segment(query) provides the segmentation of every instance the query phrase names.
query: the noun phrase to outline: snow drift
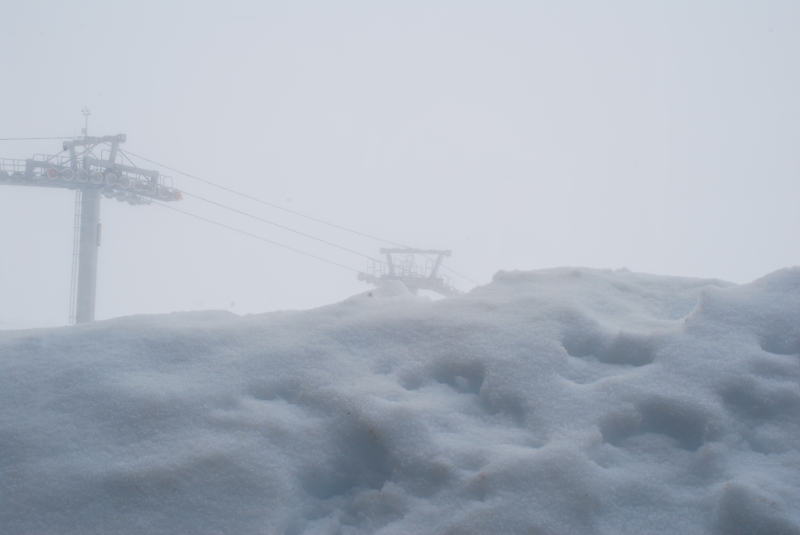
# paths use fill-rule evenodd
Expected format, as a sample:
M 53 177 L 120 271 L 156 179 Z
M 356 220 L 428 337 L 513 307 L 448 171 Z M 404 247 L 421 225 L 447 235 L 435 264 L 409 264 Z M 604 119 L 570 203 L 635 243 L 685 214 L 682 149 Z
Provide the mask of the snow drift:
M 128 317 L 78 327 L 2 332 L 0 338 L 0 531 L 5 534 L 106 533 L 413 533 L 602 534 L 643 533 L 798 534 L 800 527 L 800 270 L 793 267 L 741 286 L 715 281 L 582 269 L 497 273 L 493 282 L 461 297 L 435 301 L 410 295 L 402 286 L 384 287 L 320 309 L 242 317 L 220 312 Z

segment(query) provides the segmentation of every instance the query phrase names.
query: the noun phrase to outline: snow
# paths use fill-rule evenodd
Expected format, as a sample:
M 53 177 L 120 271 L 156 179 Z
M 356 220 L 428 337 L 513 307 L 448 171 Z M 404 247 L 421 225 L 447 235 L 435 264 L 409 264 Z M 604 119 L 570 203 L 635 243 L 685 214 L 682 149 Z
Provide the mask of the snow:
M 96 533 L 366 533 L 399 534 L 474 533 L 599 534 L 648 533 L 798 534 L 800 524 L 800 268 L 783 269 L 746 285 L 607 270 L 563 268 L 528 272 L 499 272 L 492 282 L 463 296 L 436 301 L 411 295 L 400 285 L 381 287 L 320 309 L 239 317 L 222 311 L 119 318 L 76 327 L 0 332 L 0 532 L 9 534 Z

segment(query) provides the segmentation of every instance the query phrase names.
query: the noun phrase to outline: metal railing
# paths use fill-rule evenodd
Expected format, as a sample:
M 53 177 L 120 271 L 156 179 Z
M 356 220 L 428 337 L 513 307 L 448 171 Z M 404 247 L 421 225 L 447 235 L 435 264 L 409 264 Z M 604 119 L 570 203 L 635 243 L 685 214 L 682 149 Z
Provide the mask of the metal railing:
M 26 167 L 26 160 L 22 159 L 0 159 L 0 170 L 5 172 L 10 173 L 18 172 L 25 173 Z
M 399 277 L 429 278 L 433 268 L 434 263 L 428 259 L 424 267 L 418 264 L 412 259 L 407 259 L 393 258 L 394 276 Z M 371 259 L 367 263 L 366 275 L 378 278 L 393 275 L 387 262 Z M 450 288 L 454 288 L 454 278 L 442 274 L 438 274 L 433 280 L 446 287 Z

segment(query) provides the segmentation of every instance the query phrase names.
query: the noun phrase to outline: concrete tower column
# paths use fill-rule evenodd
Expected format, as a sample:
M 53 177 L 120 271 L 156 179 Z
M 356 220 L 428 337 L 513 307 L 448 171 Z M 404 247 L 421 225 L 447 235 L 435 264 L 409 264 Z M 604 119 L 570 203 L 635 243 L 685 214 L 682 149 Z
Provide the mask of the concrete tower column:
M 100 203 L 100 190 L 96 188 L 86 188 L 83 192 L 80 229 L 79 257 L 76 308 L 76 323 L 86 323 L 94 321 L 95 315 L 96 281 L 97 277 L 98 248 L 100 237 L 99 219 Z

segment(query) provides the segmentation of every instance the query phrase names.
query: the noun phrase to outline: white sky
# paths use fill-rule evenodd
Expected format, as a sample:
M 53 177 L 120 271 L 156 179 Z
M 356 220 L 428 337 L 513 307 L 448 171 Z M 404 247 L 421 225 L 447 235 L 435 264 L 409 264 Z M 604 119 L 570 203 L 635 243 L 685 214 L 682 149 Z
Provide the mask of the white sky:
M 80 133 L 83 105 L 91 108 L 90 135 L 128 134 L 123 149 L 309 215 L 412 246 L 452 249 L 451 267 L 485 284 L 497 270 L 579 265 L 747 282 L 776 269 L 800 263 L 800 2 L 339 2 L 50 2 L 29 0 L 4 4 L 0 33 L 0 138 L 71 135 Z M 198 309 L 226 309 L 241 313 L 319 306 L 367 289 L 353 273 L 154 206 L 133 206 L 103 199 L 97 318 Z M 65 325 L 68 315 L 74 196 L 72 191 L 0 186 L 0 326 Z M 170 172 L 178 187 L 375 256 L 382 244 L 333 230 L 221 192 Z M 366 267 L 364 259 L 187 199 L 176 206 L 359 269 Z M 21 158 L 60 151 L 59 141 L 0 142 L 0 157 Z M 457 277 L 456 286 L 466 290 L 474 285 Z

